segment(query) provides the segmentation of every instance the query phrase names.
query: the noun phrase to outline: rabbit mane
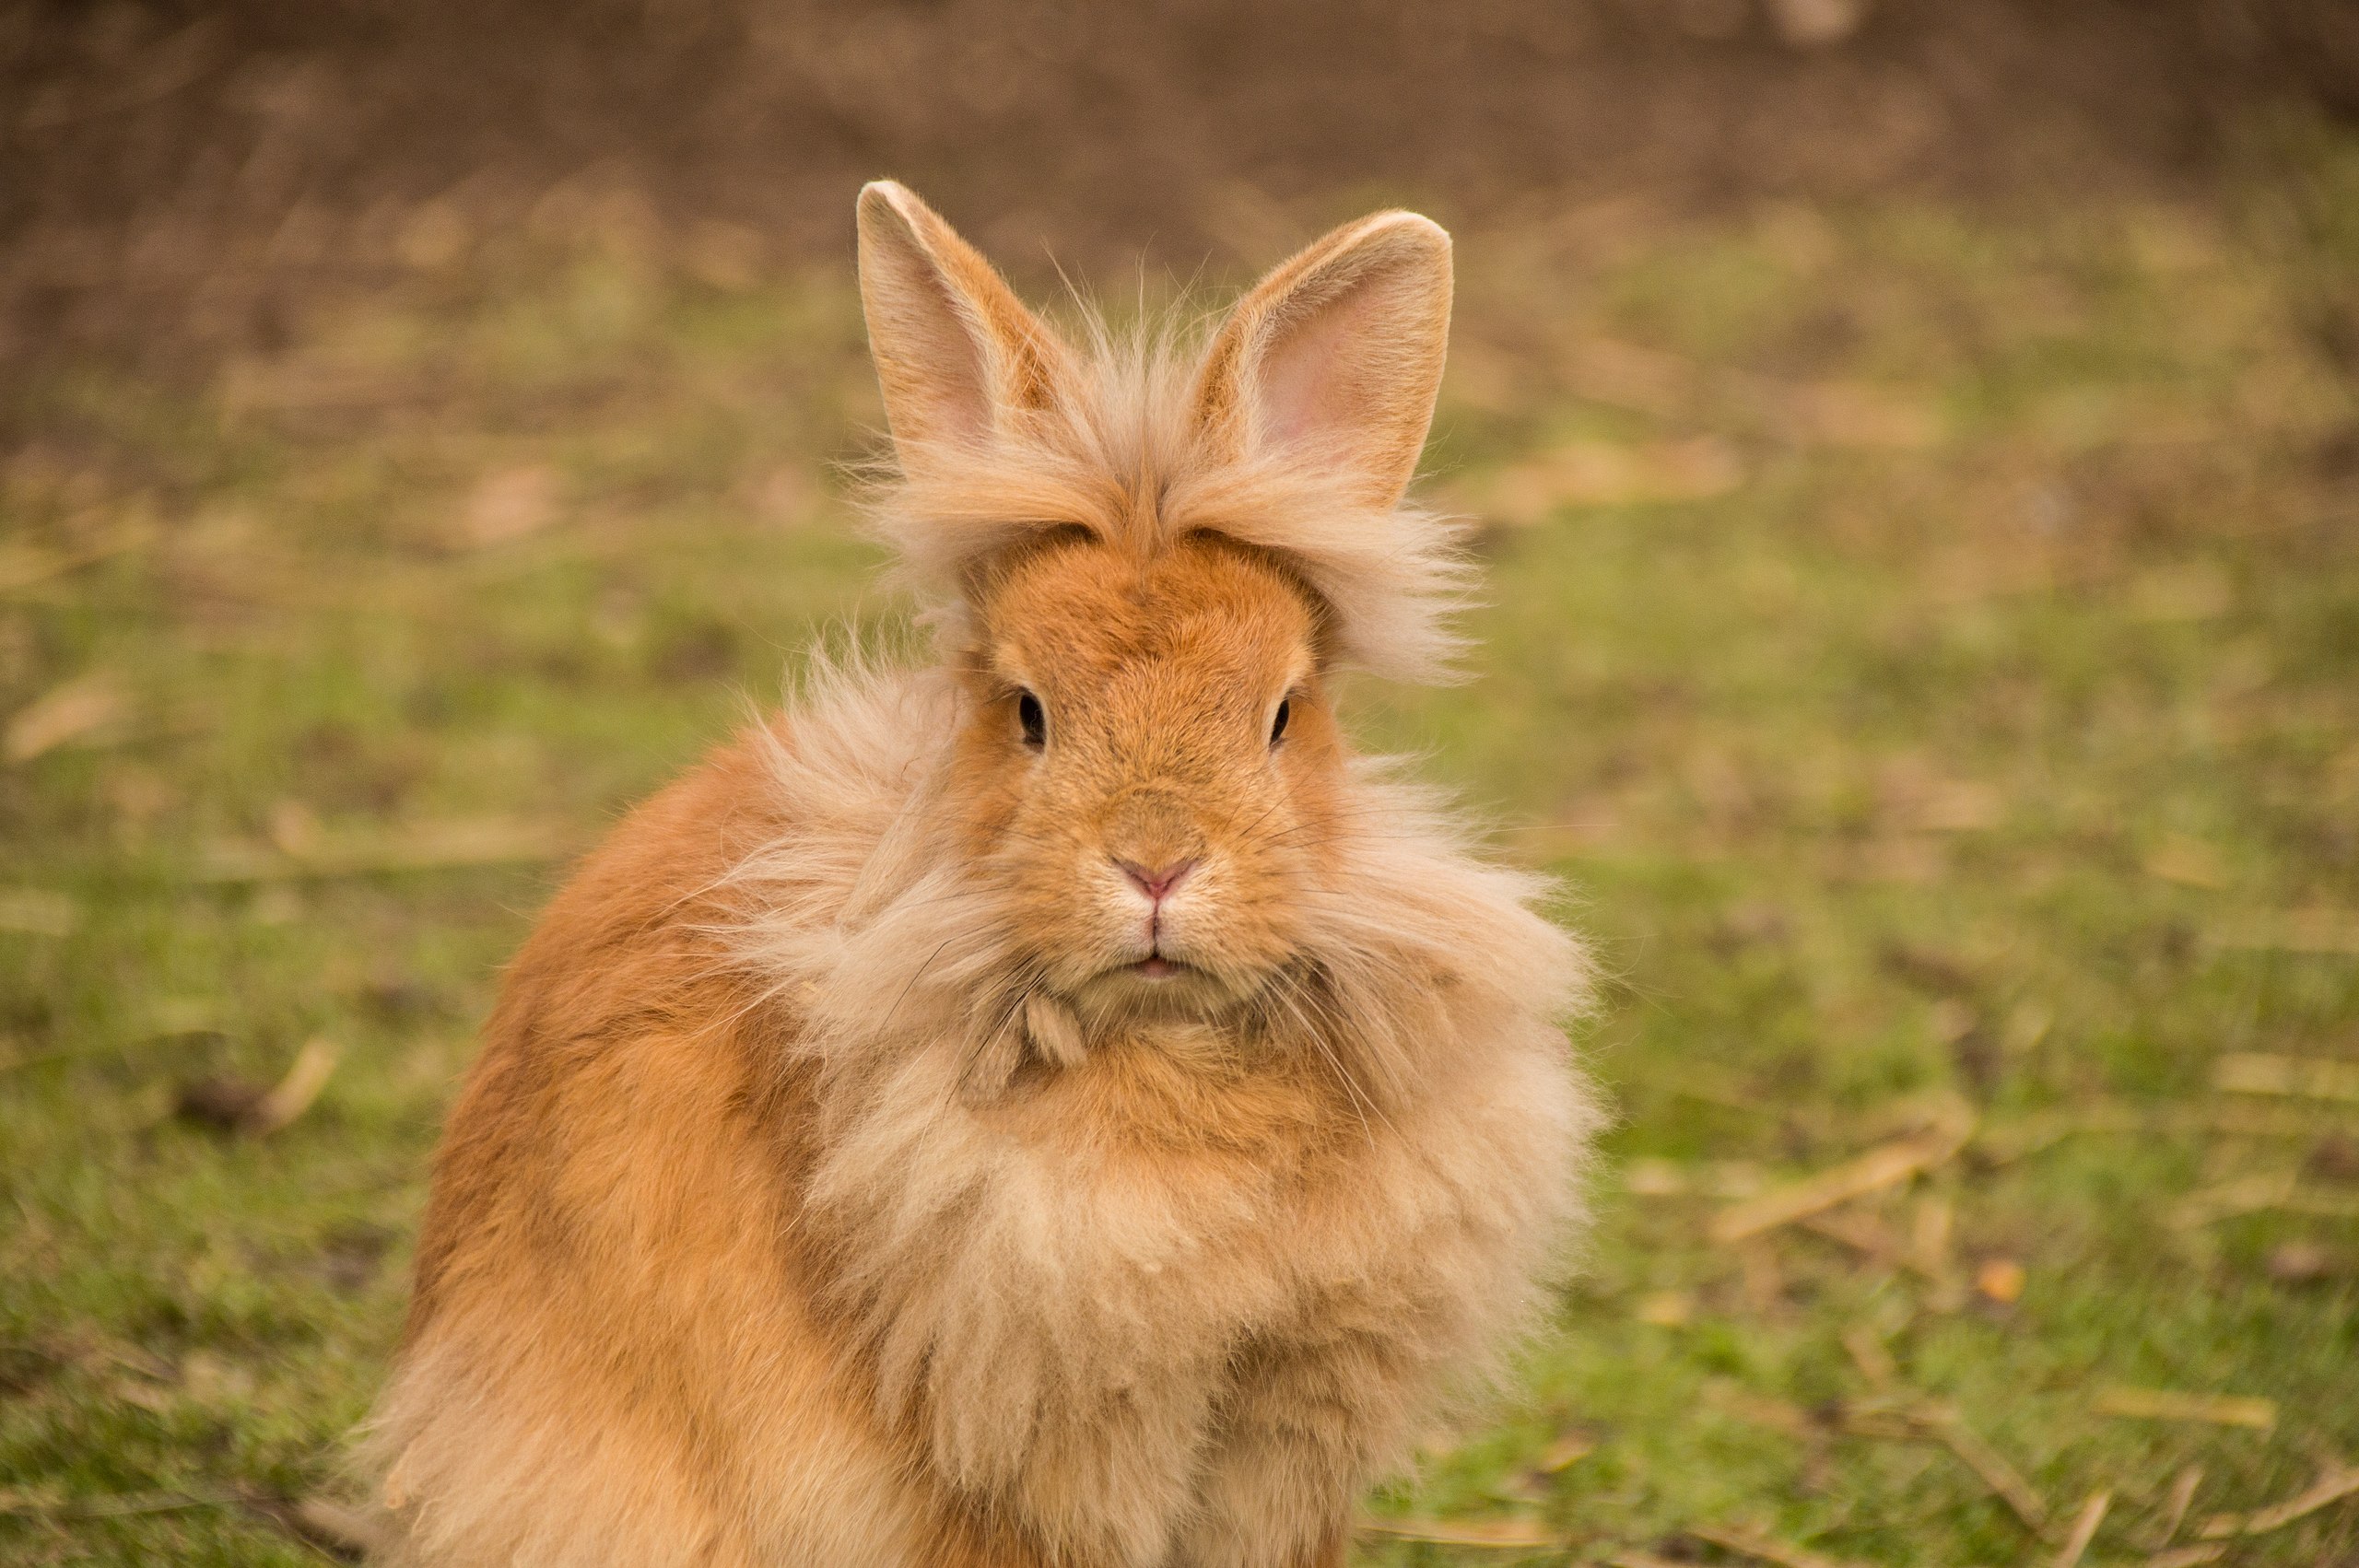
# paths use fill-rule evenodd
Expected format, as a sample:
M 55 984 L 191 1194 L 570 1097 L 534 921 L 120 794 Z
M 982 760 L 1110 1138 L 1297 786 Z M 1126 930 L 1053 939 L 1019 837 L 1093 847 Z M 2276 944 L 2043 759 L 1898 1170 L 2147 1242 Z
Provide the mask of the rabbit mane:
M 898 464 L 873 486 L 867 502 L 874 530 L 890 547 L 935 622 L 957 636 L 966 608 L 958 592 L 970 571 L 1029 536 L 1078 528 L 1101 544 L 1142 559 L 1193 533 L 1213 533 L 1278 556 L 1298 571 L 1328 612 L 1340 651 L 1351 661 L 1390 678 L 1426 682 L 1446 676 L 1462 646 L 1447 619 L 1465 603 L 1473 572 L 1459 547 L 1462 524 L 1410 501 L 1373 502 L 1344 465 L 1308 462 L 1297 452 L 1228 450 L 1203 429 L 1195 383 L 1204 351 L 1197 334 L 1168 327 L 1117 331 L 1085 306 L 1076 306 L 1078 326 L 1055 399 L 1014 411 L 981 441 L 898 438 Z
M 879 1419 L 920 1425 L 933 1465 L 979 1496 L 1015 1490 L 1035 1519 L 1061 1520 L 1075 1560 L 1151 1562 L 1189 1476 L 1170 1467 L 1222 1395 L 1242 1333 L 1283 1354 L 1290 1335 L 1367 1336 L 1372 1363 L 1354 1400 L 1400 1405 L 1356 1418 L 1392 1446 L 1350 1456 L 1356 1475 L 1381 1471 L 1440 1399 L 1479 1385 L 1535 1316 L 1556 1249 L 1579 1218 L 1578 1173 L 1598 1115 L 1571 1070 L 1558 1022 L 1586 1004 L 1588 966 L 1579 943 L 1532 911 L 1545 881 L 1476 859 L 1435 797 L 1374 758 L 1353 764 L 1334 862 L 1303 954 L 1227 1037 L 1197 1041 L 1210 1094 L 1178 1071 L 1129 1085 L 1133 1097 L 1046 1161 L 959 1094 L 961 1066 L 980 1036 L 1020 1018 L 1014 938 L 933 821 L 960 694 L 942 674 L 840 661 L 817 670 L 791 724 L 757 735 L 773 796 L 761 815 L 792 827 L 735 863 L 726 887 L 739 919 L 723 930 L 737 961 L 800 1015 L 793 1051 L 815 1069 L 822 1128 L 803 1218 L 830 1260 L 829 1304 L 873 1366 Z M 1174 1164 L 1202 1162 L 1189 1184 L 1107 1181 L 1125 1140 L 1143 1136 Z M 1341 1090 L 1322 1110 L 1234 1071 L 1287 1059 Z M 1151 1408 L 1144 1422 L 1108 1420 L 1106 1389 Z M 1240 1172 L 1224 1144 L 1262 1141 Z M 1496 1293 L 1469 1303 L 1463 1281 L 1491 1280 Z M 1186 1060 L 1185 1043 L 1163 1040 L 1164 1059 Z

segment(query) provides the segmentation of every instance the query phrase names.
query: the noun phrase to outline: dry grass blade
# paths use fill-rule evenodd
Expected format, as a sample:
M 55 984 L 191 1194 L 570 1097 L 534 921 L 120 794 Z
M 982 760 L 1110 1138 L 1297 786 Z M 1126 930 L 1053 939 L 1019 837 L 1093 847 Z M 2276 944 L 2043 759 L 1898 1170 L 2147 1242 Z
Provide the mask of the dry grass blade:
M 2347 1188 L 2295 1188 L 2276 1208 L 2285 1212 L 2318 1218 L 2341 1220 L 2359 1219 L 2359 1192 Z
M 1561 1472 L 1596 1450 L 1597 1443 L 1595 1436 L 1588 1433 L 1576 1431 L 1565 1433 L 1550 1444 L 1534 1463 L 1533 1469 L 1542 1474 L 1552 1475 Z
M 32 935 L 61 937 L 70 934 L 80 922 L 81 907 L 76 900 L 65 894 L 38 889 L 0 890 L 0 930 Z
M 1891 1269 L 1904 1266 L 1904 1242 L 1891 1228 L 1872 1213 L 1838 1211 L 1808 1215 L 1795 1222 L 1798 1227 L 1853 1249 L 1872 1262 Z
M 2215 1066 L 2214 1082 L 2223 1091 L 2256 1094 L 2359 1102 L 2359 1064 L 2337 1060 L 2297 1058 L 2262 1053 L 2231 1053 L 2221 1057 Z
M 2198 1533 L 2206 1541 L 2272 1532 L 2359 1492 L 2359 1467 L 2337 1467 L 2321 1477 L 2312 1487 L 2282 1504 L 2248 1514 L 2222 1514 L 2208 1519 Z
M 323 1039 L 315 1038 L 304 1046 L 286 1074 L 274 1085 L 266 1086 L 238 1079 L 204 1079 L 181 1087 L 176 1110 L 182 1117 L 249 1136 L 267 1136 L 292 1123 L 316 1101 L 338 1060 L 337 1048 Z
M 1518 1519 L 1489 1521 L 1458 1521 L 1411 1517 L 1379 1518 L 1365 1515 L 1356 1526 L 1359 1534 L 1392 1539 L 1453 1546 L 1510 1550 L 1543 1550 L 1563 1547 L 1564 1540 L 1535 1521 Z
M 1740 1526 L 1691 1527 L 1687 1533 L 1699 1539 L 1727 1550 L 1785 1568 L 1848 1568 L 1846 1564 L 1773 1538 L 1761 1531 Z
M 337 1047 L 321 1037 L 307 1042 L 282 1080 L 256 1101 L 241 1120 L 241 1129 L 253 1136 L 266 1136 L 289 1125 L 310 1108 L 323 1089 L 340 1057 Z
M 145 543 L 149 532 L 137 526 L 119 529 L 106 539 L 73 551 L 58 551 L 23 544 L 0 546 L 0 594 L 9 594 L 36 586 Z
M 2244 1176 L 2192 1194 L 2171 1210 L 2170 1223 L 2177 1229 L 2194 1229 L 2219 1221 L 2279 1206 L 2294 1193 L 2297 1178 L 2292 1171 Z
M 2005 1457 L 1967 1426 L 1954 1412 L 1942 1412 L 1928 1423 L 1936 1435 L 1991 1489 L 2035 1534 L 2046 1531 L 2049 1512 L 2044 1501 Z
M 2035 1535 L 2046 1533 L 2050 1512 L 2039 1495 L 2004 1457 L 1970 1428 L 1954 1410 L 1931 1402 L 1919 1402 L 1897 1409 L 1880 1404 L 1844 1411 L 1844 1428 L 1856 1435 L 1892 1440 L 1931 1440 L 1944 1445 L 1999 1496 Z
M 312 1496 L 285 1506 L 267 1510 L 275 1520 L 310 1543 L 345 1560 L 358 1562 L 389 1555 L 398 1544 L 377 1520 L 365 1512 L 327 1497 Z
M 2077 1568 L 2109 1509 L 2112 1497 L 2110 1491 L 2100 1491 L 2091 1495 L 2077 1515 L 2055 1560 L 2055 1568 Z
M 2036 1115 L 2015 1122 L 1987 1128 L 1977 1139 L 1977 1152 L 1991 1164 L 2007 1164 L 2052 1147 L 2079 1134 L 2224 1134 L 2239 1137 L 2315 1139 L 2349 1127 L 2348 1120 L 2333 1112 L 2283 1105 L 2214 1103 L 2190 1106 L 2137 1107 L 2102 1103 L 2075 1109 Z
M 1954 1205 L 1947 1195 L 1930 1191 L 1920 1199 L 1914 1217 L 1909 1242 L 1908 1264 L 1933 1288 L 1932 1298 L 1942 1310 L 1954 1310 L 1962 1301 L 1963 1293 L 1954 1249 L 1955 1223 Z
M 1882 1145 L 1850 1161 L 1798 1182 L 1773 1188 L 1755 1198 L 1736 1203 L 1714 1218 L 1708 1234 L 1715 1243 L 1729 1244 L 1815 1215 L 1855 1199 L 1897 1184 L 1947 1162 L 1960 1151 L 1973 1133 L 1971 1114 L 1953 1117 L 1948 1125 Z
M 204 883 L 240 883 L 542 863 L 560 860 L 574 848 L 571 834 L 542 825 L 499 820 L 419 823 L 395 835 L 324 838 L 294 855 L 282 848 L 227 843 L 211 848 L 190 879 Z
M 1817 1441 L 1825 1435 L 1824 1428 L 1802 1407 L 1786 1400 L 1757 1394 L 1731 1383 L 1719 1382 L 1707 1385 L 1703 1396 L 1713 1407 L 1740 1421 L 1778 1432 L 1803 1441 Z
M 2322 907 L 2284 912 L 2277 917 L 2253 920 L 2224 929 L 2212 935 L 2213 944 L 2224 949 L 2269 950 L 2331 955 L 2359 955 L 2359 912 Z
M 129 716 L 129 700 L 117 678 L 110 672 L 94 672 L 66 682 L 20 709 L 8 722 L 0 747 L 10 763 L 22 764 L 68 743 L 92 740 L 117 730 Z
M 2095 1402 L 2098 1413 L 2140 1420 L 2192 1422 L 2247 1427 L 2265 1432 L 2274 1428 L 2279 1415 L 2275 1402 L 2262 1398 L 2193 1394 L 2177 1391 L 2114 1386 L 2100 1390 Z
M 69 558 L 61 553 L 21 544 L 0 546 L 0 593 L 6 593 L 41 582 L 65 570 Z
M 1762 1184 L 1760 1170 L 1746 1162 L 1723 1161 L 1686 1164 L 1655 1157 L 1632 1160 L 1624 1171 L 1625 1188 L 1634 1195 L 1652 1197 L 1706 1197 L 1728 1199 L 1748 1198 L 1758 1192 Z
M 2332 1219 L 2359 1218 L 2359 1191 L 2342 1188 L 2304 1187 L 2294 1172 L 2276 1172 L 2239 1178 L 2189 1196 L 2171 1211 L 2171 1224 L 2179 1229 L 2193 1229 L 2225 1219 L 2271 1211 Z
M 1742 485 L 1743 474 L 1739 455 L 1725 440 L 1707 436 L 1626 445 L 1590 439 L 1576 441 L 1497 473 L 1475 503 L 1485 515 L 1522 527 L 1543 521 L 1560 508 L 1613 506 L 1704 499 L 1726 494 Z
M 1842 1345 L 1862 1375 L 1872 1386 L 1882 1388 L 1898 1380 L 1899 1369 L 1881 1335 L 1868 1323 L 1855 1323 L 1845 1329 L 1840 1337 Z
M 2177 1535 L 2205 1474 L 2201 1466 L 2189 1465 L 2182 1468 L 2174 1480 L 2161 1516 L 2150 1539 L 2155 1548 L 2167 1547 Z
M 292 1502 L 230 1490 L 199 1492 L 157 1491 L 76 1498 L 0 1488 L 0 1515 L 18 1515 L 64 1521 L 124 1518 L 203 1509 L 243 1507 L 270 1520 L 314 1548 L 340 1560 L 357 1562 L 389 1551 L 395 1543 L 366 1514 L 320 1497 Z
M 235 1492 L 186 1492 L 170 1490 L 61 1499 L 29 1492 L 0 1492 L 0 1515 L 31 1515 L 61 1520 L 112 1518 L 240 1505 L 246 1499 Z
M 2146 1558 L 2142 1568 L 2199 1568 L 2199 1565 L 2214 1562 L 2224 1556 L 2227 1549 L 2224 1545 L 2213 1543 L 2195 1545 L 2165 1550 Z
M 2272 1105 L 2228 1103 L 2189 1108 L 2159 1124 L 2168 1130 L 2193 1130 L 2258 1138 L 2289 1138 L 2309 1140 L 2328 1135 L 2351 1126 L 2347 1117 L 2330 1108 Z

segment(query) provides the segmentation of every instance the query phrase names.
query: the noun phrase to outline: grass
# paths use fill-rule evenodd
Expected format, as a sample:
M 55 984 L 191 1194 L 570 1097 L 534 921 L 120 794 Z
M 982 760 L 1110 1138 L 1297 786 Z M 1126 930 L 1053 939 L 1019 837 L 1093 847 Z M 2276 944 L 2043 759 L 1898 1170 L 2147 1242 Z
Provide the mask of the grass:
M 1675 224 L 1630 210 L 1461 238 L 1467 306 L 1435 453 L 1444 495 L 1494 518 L 1476 679 L 1447 692 L 1355 691 L 1370 743 L 1414 749 L 1500 823 L 1500 851 L 1561 872 L 1611 979 L 1585 1050 L 1615 1099 L 1594 1246 L 1490 1425 L 1433 1433 L 1420 1472 L 1369 1504 L 1411 1534 L 1487 1526 L 1522 1549 L 1366 1537 L 1367 1563 L 1733 1558 L 1737 1548 L 1887 1564 L 2052 1562 L 2087 1497 L 2111 1494 L 2084 1561 L 2137 1562 L 2163 1549 L 2176 1480 L 2200 1466 L 2178 1546 L 2215 1515 L 2279 1504 L 2359 1455 L 2359 1102 L 2217 1089 L 2231 1052 L 2359 1063 L 2359 415 L 2348 357 L 2359 286 L 2359 152 L 2328 146 L 2244 202 L 2003 216 L 1891 207 Z M 610 243 L 428 273 L 186 395 L 91 371 L 18 390 L 28 429 L 0 487 L 0 1559 L 292 1564 L 318 1555 L 248 1502 L 328 1492 L 397 1333 L 428 1152 L 504 959 L 574 848 L 769 696 L 823 627 L 894 619 L 829 477 L 876 418 L 846 280 L 830 273 L 718 288 Z M 1932 1126 L 1953 1132 L 1931 1169 L 1745 1242 L 1713 1241 L 1717 1213 Z M 179 1087 L 202 1077 L 271 1081 L 315 1037 L 342 1052 L 321 1099 L 272 1136 L 238 1139 L 173 1115 Z M 2227 1563 L 2317 1563 L 2359 1550 L 2359 1500 L 2224 1543 Z M 2117 1387 L 2271 1400 L 2267 1426 L 2126 1416 Z M 2053 1520 L 2043 1540 L 1960 1455 L 1963 1429 L 2020 1476 Z

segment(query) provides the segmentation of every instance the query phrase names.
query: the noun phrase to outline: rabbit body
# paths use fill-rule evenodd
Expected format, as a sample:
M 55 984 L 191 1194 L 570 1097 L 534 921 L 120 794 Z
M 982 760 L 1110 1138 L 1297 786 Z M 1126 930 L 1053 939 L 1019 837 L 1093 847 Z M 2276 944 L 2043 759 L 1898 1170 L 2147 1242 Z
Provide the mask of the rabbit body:
M 1423 434 L 1439 358 L 1290 365 L 1291 335 L 1357 330 L 1380 360 L 1432 307 L 1432 226 L 1324 241 L 1251 295 L 1195 370 L 1164 356 L 1067 349 L 907 192 L 872 186 L 863 205 L 863 289 L 904 476 L 888 528 L 936 603 L 945 661 L 931 669 L 824 668 L 789 714 L 750 730 L 629 818 L 557 899 L 515 964 L 438 1159 L 409 1330 L 373 1424 L 396 1561 L 428 1564 L 710 1564 L 748 1568 L 1330 1568 L 1343 1562 L 1352 1501 L 1532 1315 L 1544 1270 L 1579 1214 L 1577 1173 L 1594 1117 L 1556 1021 L 1580 999 L 1579 950 L 1529 908 L 1536 884 L 1471 856 L 1432 801 L 1346 749 L 1323 691 L 1335 664 L 1429 659 L 1451 568 L 1397 496 Z M 1422 413 L 1388 404 L 1384 375 L 1424 377 Z M 1287 430 L 1332 436 L 1308 464 Z

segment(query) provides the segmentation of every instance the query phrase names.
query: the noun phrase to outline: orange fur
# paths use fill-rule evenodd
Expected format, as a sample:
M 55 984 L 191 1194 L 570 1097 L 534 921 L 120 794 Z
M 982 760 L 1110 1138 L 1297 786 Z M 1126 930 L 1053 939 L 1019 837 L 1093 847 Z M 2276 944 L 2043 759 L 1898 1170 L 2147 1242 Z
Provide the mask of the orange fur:
M 1579 1217 L 1578 1172 L 1594 1117 L 1556 1024 L 1583 997 L 1580 950 L 1530 909 L 1537 883 L 1472 857 L 1435 802 L 1346 746 L 1326 691 L 1342 661 L 1431 668 L 1460 571 L 1437 524 L 1398 505 L 1428 418 L 1448 311 L 1448 240 L 1422 218 L 1386 214 L 1338 231 L 1266 279 L 1193 364 L 1168 346 L 1071 348 L 907 191 L 877 185 L 862 198 L 863 294 L 903 473 L 880 517 L 933 608 L 943 658 L 929 669 L 821 665 L 800 702 L 639 810 L 557 899 L 516 962 L 438 1159 L 409 1330 L 371 1433 L 402 1561 L 423 1564 L 970 1565 L 974 1568 L 1334 1568 L 1353 1499 L 1530 1317 L 1550 1258 Z

